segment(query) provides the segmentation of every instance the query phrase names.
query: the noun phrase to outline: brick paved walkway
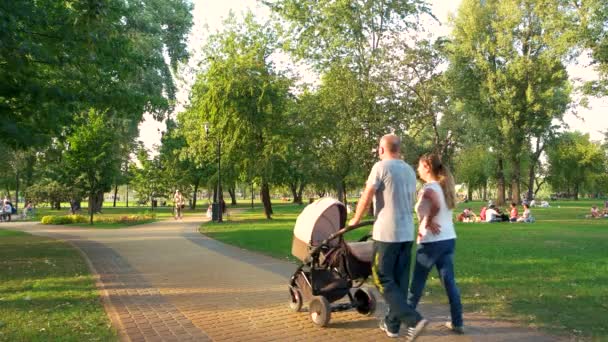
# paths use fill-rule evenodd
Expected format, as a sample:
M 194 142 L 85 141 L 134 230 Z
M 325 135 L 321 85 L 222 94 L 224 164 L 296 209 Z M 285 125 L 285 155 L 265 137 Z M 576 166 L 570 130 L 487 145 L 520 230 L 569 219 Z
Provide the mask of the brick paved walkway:
M 366 341 L 389 340 L 377 327 L 377 318 L 361 316 L 355 312 L 334 312 L 328 328 L 315 328 L 305 312 L 293 313 L 287 309 L 287 279 L 296 268 L 293 264 L 228 246 L 199 234 L 197 229 L 202 219 L 188 218 L 181 222 L 165 221 L 121 230 L 100 230 L 43 226 L 30 223 L 14 223 L 3 227 L 63 239 L 80 248 L 88 258 L 99 279 L 98 285 L 103 295 L 106 308 L 123 341 L 317 341 L 322 339 L 336 341 Z M 442 326 L 450 314 L 447 306 L 421 305 L 421 311 L 432 323 L 419 341 L 558 341 L 563 339 L 546 335 L 532 329 L 518 327 L 508 322 L 496 321 L 475 313 L 465 314 L 467 336 L 455 336 Z M 384 312 L 384 306 L 380 302 L 377 314 Z

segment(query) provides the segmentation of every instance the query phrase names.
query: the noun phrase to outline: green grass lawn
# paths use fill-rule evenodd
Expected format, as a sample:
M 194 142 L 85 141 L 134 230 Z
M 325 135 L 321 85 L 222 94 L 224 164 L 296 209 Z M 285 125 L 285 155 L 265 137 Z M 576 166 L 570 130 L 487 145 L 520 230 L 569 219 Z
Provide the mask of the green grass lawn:
M 575 336 L 586 339 L 608 340 L 608 223 L 608 219 L 584 219 L 592 204 L 602 205 L 602 201 L 561 201 L 551 203 L 552 208 L 532 208 L 532 213 L 538 222 L 531 224 L 487 223 L 469 223 L 457 224 L 458 239 L 456 257 L 456 273 L 466 311 L 483 311 L 495 317 L 518 319 L 521 323 L 544 328 L 553 333 Z M 265 220 L 260 207 L 230 216 L 229 221 L 220 225 L 211 223 L 201 226 L 201 232 L 221 241 L 282 259 L 295 260 L 290 254 L 294 222 L 303 206 L 287 204 L 273 206 L 275 212 L 274 219 L 269 221 Z M 447 304 L 447 299 L 435 273 L 427 284 L 425 301 Z M 478 213 L 482 203 L 474 202 L 460 205 L 458 211 L 466 206 Z M 357 239 L 369 230 L 363 229 L 349 233 L 349 239 Z
M 33 236 L 25 233 L 0 229 L 0 341 L 118 341 L 100 301 L 93 279 L 85 262 L 77 250 L 65 243 L 46 238 Z

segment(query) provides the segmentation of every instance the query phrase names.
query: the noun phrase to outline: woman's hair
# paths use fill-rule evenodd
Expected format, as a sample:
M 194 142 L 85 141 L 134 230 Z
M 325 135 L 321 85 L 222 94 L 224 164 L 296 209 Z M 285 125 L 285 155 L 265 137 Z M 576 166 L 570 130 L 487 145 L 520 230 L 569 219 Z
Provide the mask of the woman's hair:
M 455 183 L 452 175 L 448 168 L 442 163 L 439 157 L 435 154 L 425 154 L 420 157 L 420 161 L 430 166 L 430 171 L 432 175 L 438 179 L 441 187 L 444 194 L 446 204 L 449 209 L 454 209 L 456 205 Z

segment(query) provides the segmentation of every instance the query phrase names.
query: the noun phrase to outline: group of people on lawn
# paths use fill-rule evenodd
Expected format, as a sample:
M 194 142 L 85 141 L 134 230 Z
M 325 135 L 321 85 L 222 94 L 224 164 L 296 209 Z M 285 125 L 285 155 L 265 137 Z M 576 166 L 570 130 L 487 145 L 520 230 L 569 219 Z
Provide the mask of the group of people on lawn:
M 530 205 L 526 203 L 523 204 L 524 212 L 520 216 L 516 203 L 512 202 L 510 211 L 508 215 L 493 203 L 491 201 L 488 206 L 482 207 L 478 216 L 469 208 L 465 208 L 462 213 L 457 216 L 457 220 L 460 222 L 485 222 L 489 223 L 500 222 L 521 222 L 530 223 L 535 221 L 531 214 Z
M 5 221 L 3 222 L 8 222 L 12 220 L 12 215 L 18 214 L 16 208 L 9 199 L 5 197 L 3 201 L 0 204 L 0 222 Z M 23 210 L 23 216 L 24 218 L 31 213 L 33 209 L 31 200 L 28 202 Z
M 608 218 L 608 201 L 606 201 L 605 200 L 603 212 L 602 210 L 601 213 L 597 205 L 593 205 L 592 207 L 589 215 L 586 216 L 589 218 Z

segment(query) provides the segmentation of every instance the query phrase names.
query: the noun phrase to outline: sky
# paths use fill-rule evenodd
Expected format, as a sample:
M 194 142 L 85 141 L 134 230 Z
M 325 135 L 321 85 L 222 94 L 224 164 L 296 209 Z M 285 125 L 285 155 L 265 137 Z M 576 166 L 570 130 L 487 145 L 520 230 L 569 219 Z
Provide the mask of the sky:
M 188 40 L 189 49 L 193 57 L 189 63 L 192 67 L 197 64 L 196 56 L 208 35 L 221 29 L 222 20 L 232 11 L 238 14 L 249 9 L 258 17 L 266 19 L 269 15 L 269 10 L 255 0 L 192 0 L 194 5 L 193 12 L 193 20 L 194 24 Z M 589 102 L 589 108 L 575 108 L 563 117 L 570 130 L 578 130 L 589 134 L 593 140 L 603 140 L 602 132 L 608 130 L 608 98 L 591 98 Z M 451 32 L 447 22 L 449 13 L 455 13 L 461 0 L 429 0 L 432 11 L 439 20 L 440 24 L 430 19 L 422 22 L 423 28 L 435 36 L 447 35 Z M 154 145 L 160 145 L 161 131 L 165 129 L 165 125 L 152 119 L 150 115 L 145 115 L 145 119 L 140 125 L 140 138 L 149 150 L 153 150 Z M 593 79 L 595 74 L 589 66 L 589 60 L 582 57 L 578 64 L 568 66 L 568 71 L 571 77 L 587 80 Z M 178 83 L 180 90 L 177 95 L 178 104 L 175 112 L 179 112 L 187 101 L 189 90 L 193 79 Z

